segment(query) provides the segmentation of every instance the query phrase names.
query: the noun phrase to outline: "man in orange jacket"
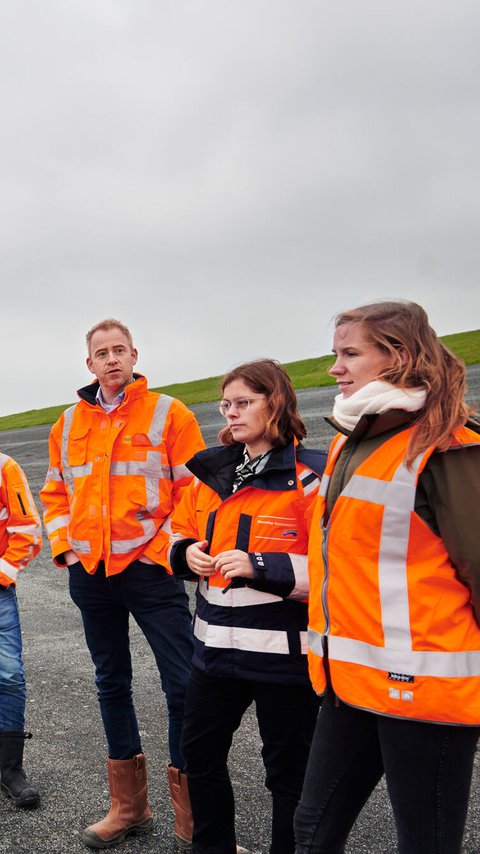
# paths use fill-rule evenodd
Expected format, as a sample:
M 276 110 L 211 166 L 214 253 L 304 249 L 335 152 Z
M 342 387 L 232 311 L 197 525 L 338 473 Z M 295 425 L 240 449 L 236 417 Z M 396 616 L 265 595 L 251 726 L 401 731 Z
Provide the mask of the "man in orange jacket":
M 127 834 L 148 832 L 153 824 L 147 797 L 146 767 L 131 692 L 132 673 L 128 631 L 130 612 L 140 627 L 154 652 L 168 706 L 170 761 L 168 775 L 176 817 L 175 834 L 178 842 L 188 848 L 192 833 L 185 812 L 186 796 L 182 757 L 179 745 L 185 692 L 192 654 L 191 619 L 183 583 L 168 574 L 161 562 L 169 532 L 169 517 L 192 477 L 183 464 L 205 445 L 194 415 L 179 400 L 148 391 L 146 378 L 133 372 L 138 357 L 129 329 L 118 321 L 109 318 L 95 325 L 87 334 L 87 366 L 97 380 L 78 391 L 80 401 L 62 414 L 50 433 L 50 466 L 41 495 L 54 563 L 68 566 L 70 595 L 81 611 L 88 648 L 95 666 L 97 689 L 109 753 L 107 762 L 112 807 L 105 818 L 81 832 L 86 846 L 105 849 L 122 841 Z
M 25 721 L 26 687 L 22 658 L 22 640 L 16 592 L 16 583 L 19 570 L 23 569 L 41 549 L 42 542 L 40 519 L 24 473 L 15 461 L 7 455 L 0 453 L 0 767 L 1 789 L 17 807 L 33 807 L 39 805 L 40 797 L 38 789 L 29 782 L 23 768 L 23 755 L 25 739 L 31 737 L 31 733 L 24 732 Z

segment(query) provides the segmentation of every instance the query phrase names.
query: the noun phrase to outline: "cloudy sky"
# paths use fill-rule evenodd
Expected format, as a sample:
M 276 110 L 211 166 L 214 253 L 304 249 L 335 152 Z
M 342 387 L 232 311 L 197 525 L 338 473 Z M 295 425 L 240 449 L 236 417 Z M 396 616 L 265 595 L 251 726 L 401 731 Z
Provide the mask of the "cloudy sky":
M 440 335 L 480 327 L 479 155 L 480 147 L 480 84 L 479 63 L 480 5 L 477 0 L 403 0 L 402 4 L 379 0 L 187 0 L 17 0 L 3 4 L 0 37 L 0 192 L 1 336 L 4 364 L 0 414 L 69 402 L 90 377 L 85 366 L 84 332 L 99 319 L 114 315 L 131 327 L 140 353 L 138 366 L 153 386 L 219 374 L 238 362 L 264 355 L 288 361 L 320 355 L 331 349 L 332 316 L 338 311 L 376 298 L 403 297 L 423 303 Z

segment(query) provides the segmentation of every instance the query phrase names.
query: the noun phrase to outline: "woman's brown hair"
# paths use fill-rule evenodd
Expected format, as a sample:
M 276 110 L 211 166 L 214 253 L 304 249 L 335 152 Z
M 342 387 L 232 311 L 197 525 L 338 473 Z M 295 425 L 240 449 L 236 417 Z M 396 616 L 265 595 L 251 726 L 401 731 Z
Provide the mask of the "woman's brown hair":
M 267 442 L 273 446 L 284 446 L 295 437 L 300 440 L 307 435 L 305 426 L 298 412 L 296 395 L 289 376 L 279 362 L 269 359 L 260 359 L 239 365 L 227 373 L 223 378 L 221 384 L 222 395 L 227 386 L 235 380 L 242 380 L 255 393 L 265 395 L 267 402 L 267 409 L 264 436 Z M 218 434 L 219 441 L 225 445 L 235 444 L 235 440 L 227 424 Z
M 349 322 L 361 324 L 366 339 L 393 358 L 393 364 L 381 373 L 379 379 L 404 388 L 423 387 L 427 393 L 425 404 L 418 414 L 406 458 L 407 465 L 411 465 L 417 455 L 433 445 L 440 451 L 446 450 L 450 444 L 452 431 L 465 424 L 471 411 L 464 400 L 466 384 L 466 372 L 464 362 L 445 347 L 429 324 L 427 313 L 421 306 L 413 302 L 397 300 L 369 304 L 338 314 L 335 319 L 336 327 Z

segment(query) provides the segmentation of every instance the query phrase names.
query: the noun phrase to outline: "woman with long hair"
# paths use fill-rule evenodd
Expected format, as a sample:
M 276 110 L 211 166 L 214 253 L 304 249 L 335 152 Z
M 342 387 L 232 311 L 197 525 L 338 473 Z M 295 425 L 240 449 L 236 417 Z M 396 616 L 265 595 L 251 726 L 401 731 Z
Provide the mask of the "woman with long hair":
M 333 349 L 337 359 L 331 369 L 339 388 L 332 419 L 339 432 L 332 442 L 313 521 L 309 550 L 310 566 L 309 662 L 312 681 L 317 694 L 324 694 L 295 823 L 297 854 L 343 854 L 352 824 L 384 773 L 396 824 L 399 854 L 460 854 L 480 724 L 480 430 L 464 400 L 466 367 L 437 338 L 422 307 L 412 302 L 393 301 L 366 305 L 337 315 Z
M 185 758 L 194 825 L 192 850 L 197 854 L 235 854 L 234 797 L 227 766 L 232 737 L 248 707 L 255 702 L 268 788 L 273 802 L 271 854 L 294 854 L 293 815 L 300 795 L 307 758 L 318 711 L 318 700 L 309 683 L 307 660 L 308 575 L 307 554 L 309 520 L 327 454 L 306 449 L 299 443 L 307 433 L 298 412 L 296 397 L 287 373 L 276 361 L 265 359 L 240 365 L 223 377 L 220 410 L 227 423 L 219 435 L 221 445 L 196 454 L 186 465 L 196 478 L 172 517 L 171 567 L 176 575 L 198 581 L 194 634 L 193 670 L 186 699 L 182 747 Z

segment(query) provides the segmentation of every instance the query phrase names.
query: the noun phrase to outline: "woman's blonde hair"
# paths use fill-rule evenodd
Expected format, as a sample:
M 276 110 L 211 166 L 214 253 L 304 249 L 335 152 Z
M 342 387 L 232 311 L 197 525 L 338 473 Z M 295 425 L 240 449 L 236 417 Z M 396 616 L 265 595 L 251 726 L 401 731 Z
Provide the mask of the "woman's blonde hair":
M 267 408 L 264 437 L 271 446 L 284 446 L 295 437 L 300 440 L 307 435 L 305 426 L 298 412 L 296 395 L 289 376 L 279 362 L 269 359 L 260 359 L 236 366 L 224 376 L 221 383 L 222 395 L 227 385 L 236 380 L 242 380 L 255 393 L 265 395 L 267 402 Z M 218 434 L 219 441 L 225 445 L 232 445 L 236 442 L 227 424 Z
M 339 313 L 335 319 L 335 327 L 348 323 L 360 323 L 367 340 L 392 357 L 393 364 L 382 372 L 380 379 L 401 387 L 424 387 L 427 393 L 425 404 L 418 414 L 407 454 L 406 463 L 410 466 L 417 455 L 433 445 L 440 451 L 446 450 L 450 444 L 452 431 L 465 424 L 471 411 L 464 400 L 466 385 L 466 372 L 464 362 L 445 347 L 429 324 L 427 313 L 420 305 L 408 301 L 397 300 L 373 303 Z

